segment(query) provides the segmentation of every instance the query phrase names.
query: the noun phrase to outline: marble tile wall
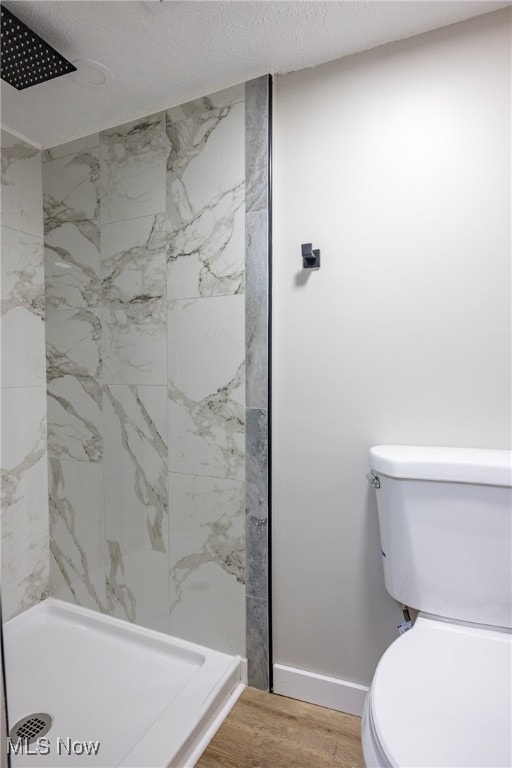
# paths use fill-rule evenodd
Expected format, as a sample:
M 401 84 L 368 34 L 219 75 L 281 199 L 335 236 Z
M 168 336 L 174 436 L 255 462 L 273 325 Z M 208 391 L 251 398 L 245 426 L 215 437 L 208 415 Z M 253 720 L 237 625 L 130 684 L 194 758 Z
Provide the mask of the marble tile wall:
M 47 310 L 46 333 L 48 426 L 50 532 L 50 586 L 52 595 L 73 601 L 88 608 L 106 610 L 103 479 L 103 401 L 101 297 L 99 135 L 46 151 L 43 158 L 43 194 L 45 245 L 45 283 Z
M 167 212 L 168 230 L 167 275 L 168 322 L 168 427 L 169 441 L 171 633 L 245 657 L 245 542 L 244 517 L 245 424 L 244 247 L 244 85 L 167 111 L 167 131 L 170 149 L 167 167 Z
M 29 144 L 2 130 L 1 143 L 2 174 L 1 179 L 2 204 L 1 211 L 1 306 L 0 332 L 1 340 L 0 416 L 1 420 L 1 573 L 3 619 L 6 620 L 48 596 L 48 525 L 45 370 L 45 311 L 43 253 L 41 152 Z
M 268 686 L 268 674 L 262 670 L 268 660 L 266 470 L 265 433 L 267 373 L 267 309 L 268 277 L 266 191 L 268 159 L 266 124 L 269 111 L 247 118 L 246 87 L 254 110 L 267 109 L 268 78 L 263 78 L 44 152 L 43 165 L 47 323 L 48 428 L 51 546 L 50 585 L 56 596 L 226 652 L 246 655 L 246 638 L 258 649 L 253 684 Z M 247 564 L 253 587 L 246 598 L 246 520 L 251 556 L 258 560 Z M 246 633 L 246 609 L 261 624 Z M 246 273 L 252 277 L 246 297 Z M 246 489 L 252 497 L 247 508 Z
M 163 113 L 46 151 L 43 166 L 46 284 L 48 308 L 47 330 L 48 428 L 51 544 L 50 585 L 55 596 L 156 629 L 169 631 L 167 419 L 166 223 L 165 210 L 167 143 Z

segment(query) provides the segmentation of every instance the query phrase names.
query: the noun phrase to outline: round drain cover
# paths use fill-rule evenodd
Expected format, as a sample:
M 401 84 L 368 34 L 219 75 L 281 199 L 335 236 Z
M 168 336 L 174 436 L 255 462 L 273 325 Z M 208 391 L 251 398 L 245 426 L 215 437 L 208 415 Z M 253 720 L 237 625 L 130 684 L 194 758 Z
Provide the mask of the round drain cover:
M 42 737 L 50 730 L 53 720 L 51 716 L 47 713 L 37 712 L 24 717 L 17 722 L 10 730 L 10 738 L 11 742 L 16 742 L 21 739 L 28 744 Z

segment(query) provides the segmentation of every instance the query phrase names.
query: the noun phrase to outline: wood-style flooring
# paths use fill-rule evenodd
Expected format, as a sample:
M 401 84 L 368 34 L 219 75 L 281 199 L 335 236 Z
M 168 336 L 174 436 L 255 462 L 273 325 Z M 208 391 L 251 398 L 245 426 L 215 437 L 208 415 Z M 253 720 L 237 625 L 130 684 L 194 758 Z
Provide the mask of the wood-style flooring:
M 360 718 L 314 705 L 257 690 L 249 687 L 244 692 L 210 743 L 197 764 L 197 768 L 364 768 L 360 737 Z

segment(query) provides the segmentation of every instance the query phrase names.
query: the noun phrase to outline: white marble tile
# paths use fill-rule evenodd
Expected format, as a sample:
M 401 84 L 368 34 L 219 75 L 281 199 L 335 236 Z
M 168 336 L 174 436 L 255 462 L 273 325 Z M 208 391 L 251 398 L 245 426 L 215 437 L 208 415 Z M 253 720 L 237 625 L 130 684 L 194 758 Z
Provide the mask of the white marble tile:
M 116 617 L 163 632 L 169 632 L 169 599 L 168 554 L 115 542 L 108 540 L 106 553 L 107 571 L 106 581 L 108 612 Z
M 8 388 L 2 390 L 1 455 L 2 459 L 1 476 L 2 593 L 4 620 L 47 596 L 48 582 L 48 518 L 45 387 L 40 387 Z
M 99 134 L 97 133 L 55 146 L 44 150 L 43 153 L 43 163 L 72 154 L 74 154 L 88 150 L 99 146 Z
M 100 382 L 88 376 L 77 376 L 73 374 L 53 378 L 47 385 L 48 399 L 47 403 L 48 415 L 48 454 L 53 458 L 72 458 L 86 462 L 97 462 L 101 460 L 103 448 L 102 431 L 102 395 Z
M 1 434 L 1 501 L 2 537 L 18 529 L 24 530 L 28 537 L 47 531 L 48 521 L 46 432 L 46 395 L 44 386 L 40 387 L 6 388 L 2 391 Z
M 91 377 L 97 380 L 101 379 L 101 357 L 100 353 L 101 335 L 101 319 L 99 309 L 82 309 L 62 310 L 48 309 L 46 315 L 46 340 L 47 374 L 48 381 L 67 375 L 72 375 L 80 378 Z
M 105 480 L 105 519 L 107 539 L 130 544 L 163 552 L 167 551 L 168 528 L 167 453 L 167 388 L 163 386 L 145 386 L 111 385 L 104 388 L 104 458 Z
M 14 229 L 39 236 L 42 236 L 42 154 L 40 150 L 3 130 L 1 134 L 1 161 L 2 169 L 1 176 L 2 202 L 0 215 L 1 223 Z
M 102 307 L 104 379 L 105 383 L 162 385 L 166 383 L 165 233 L 165 216 L 161 214 L 108 225 L 102 227 Z
M 192 103 L 199 107 L 190 117 L 174 122 L 175 109 L 167 113 L 167 131 L 169 143 L 169 158 L 167 164 L 168 268 L 168 298 L 226 295 L 243 292 L 245 255 L 244 234 L 244 150 L 245 144 L 243 86 L 225 93 L 224 99 L 218 99 L 219 106 L 212 107 L 208 98 Z
M 54 458 L 65 457 L 87 462 L 99 462 L 102 455 L 102 430 L 101 354 L 100 349 L 101 325 L 99 310 L 86 309 L 68 310 L 50 310 L 48 312 L 46 337 L 48 394 L 48 445 L 49 455 Z
M 165 286 L 162 286 L 162 278 L 165 274 L 165 242 L 166 232 L 165 215 L 160 214 L 102 226 L 102 277 L 103 297 L 107 302 L 124 304 L 132 300 L 157 297 L 165 297 Z
M 49 596 L 49 586 L 48 529 L 43 533 L 28 536 L 24 530 L 20 528 L 10 534 L 2 533 L 1 549 L 2 553 L 2 619 L 6 621 L 21 612 L 29 608 Z
M 231 106 L 244 101 L 245 87 L 244 82 L 226 89 L 221 90 L 207 96 L 198 98 L 180 105 L 175 106 L 167 111 L 168 116 L 174 123 L 190 117 L 198 113 L 210 111 L 214 112 L 224 109 L 227 105 Z
M 46 306 L 65 309 L 69 308 L 92 307 L 99 305 L 101 289 L 99 239 L 99 231 L 93 221 L 90 227 L 79 227 L 74 223 L 64 223 L 45 235 L 45 286 Z
M 44 163 L 43 176 L 43 189 L 44 221 L 46 233 L 63 223 L 73 222 L 79 225 L 87 222 L 99 220 L 99 166 L 98 149 L 91 149 Z
M 93 149 L 44 163 L 43 178 L 45 227 L 45 276 L 47 305 L 58 308 L 94 306 L 100 302 L 100 285 L 99 172 L 98 149 Z
M 1 231 L 1 369 L 0 378 L 2 387 L 11 387 L 44 385 L 45 375 L 44 340 L 45 336 L 44 315 L 44 284 L 43 245 L 42 238 L 21 232 L 2 226 Z
M 244 296 L 235 295 L 224 297 L 169 301 L 168 320 L 168 361 L 169 383 L 168 424 L 169 436 L 169 471 L 244 480 Z
M 50 564 L 50 587 L 52 596 L 93 609 L 106 611 L 105 586 L 103 488 L 103 476 L 101 464 L 64 459 L 49 459 Z
M 245 506 L 244 483 L 232 480 L 177 474 L 171 474 L 169 480 L 171 506 L 169 543 L 171 602 L 171 633 L 190 641 L 199 643 L 223 652 L 244 655 L 245 647 Z
M 165 176 L 166 154 L 165 115 L 163 112 L 104 131 L 100 135 L 101 184 L 102 192 L 101 211 L 102 223 L 120 221 L 153 214 L 163 213 L 165 209 Z
M 119 383 L 161 385 L 165 377 L 165 301 L 156 301 L 142 304 L 129 306 L 125 308 L 104 308 L 102 315 L 104 332 L 103 340 L 104 380 L 109 383 Z

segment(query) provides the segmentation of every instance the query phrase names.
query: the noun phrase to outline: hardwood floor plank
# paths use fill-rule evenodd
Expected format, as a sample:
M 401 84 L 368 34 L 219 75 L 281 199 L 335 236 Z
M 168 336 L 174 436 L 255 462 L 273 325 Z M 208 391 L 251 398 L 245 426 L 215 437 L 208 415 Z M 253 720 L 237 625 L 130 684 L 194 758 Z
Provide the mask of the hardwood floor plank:
M 197 764 L 197 768 L 364 768 L 360 739 L 360 718 L 292 699 L 247 688 L 212 740 Z

